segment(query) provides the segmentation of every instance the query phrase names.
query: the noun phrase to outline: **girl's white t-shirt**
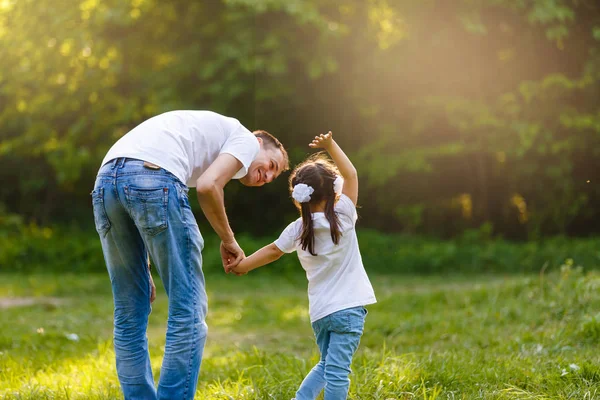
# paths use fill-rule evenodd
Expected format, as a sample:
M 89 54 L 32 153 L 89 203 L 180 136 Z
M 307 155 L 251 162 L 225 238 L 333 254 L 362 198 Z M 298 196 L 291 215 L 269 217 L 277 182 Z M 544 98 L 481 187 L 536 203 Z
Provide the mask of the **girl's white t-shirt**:
M 148 119 L 127 133 L 114 144 L 102 161 L 102 165 L 115 158 L 126 157 L 138 159 L 156 164 L 170 172 L 190 187 L 196 187 L 196 181 L 221 153 L 229 153 L 242 163 L 241 169 L 234 175 L 233 180 L 246 176 L 249 166 L 258 154 L 260 146 L 255 136 L 236 119 L 208 111 L 194 111 L 180 110 L 167 112 Z
M 338 245 L 333 244 L 330 232 L 330 225 L 323 212 L 312 213 L 315 238 L 315 256 L 302 249 L 299 238 L 302 228 L 302 219 L 300 218 L 288 225 L 274 244 L 282 251 L 286 253 L 297 251 L 300 262 L 306 273 L 308 285 L 309 311 L 311 322 L 318 320 L 334 312 L 348 308 L 376 303 L 374 291 L 364 268 L 359 248 L 355 227 L 357 216 L 356 208 L 350 198 L 342 194 L 335 206 L 335 211 L 338 216 L 342 233 Z

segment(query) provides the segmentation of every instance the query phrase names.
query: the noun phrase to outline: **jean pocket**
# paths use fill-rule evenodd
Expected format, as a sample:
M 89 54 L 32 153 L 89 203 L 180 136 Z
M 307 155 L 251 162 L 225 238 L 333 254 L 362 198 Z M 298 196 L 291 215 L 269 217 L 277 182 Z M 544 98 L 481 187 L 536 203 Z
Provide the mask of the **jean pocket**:
M 366 310 L 363 306 L 351 309 L 350 308 L 348 315 L 350 328 L 350 332 L 355 333 L 361 334 L 363 333 L 366 314 Z
M 105 237 L 110 229 L 111 225 L 107 215 L 104 203 L 104 188 L 96 188 L 91 193 L 93 209 L 95 225 L 97 231 L 101 237 Z
M 353 333 L 362 334 L 364 326 L 365 316 L 363 307 L 355 307 L 353 308 L 345 309 L 334 313 L 330 315 L 331 327 L 333 331 L 340 333 Z
M 128 186 L 125 191 L 130 213 L 136 225 L 147 234 L 153 236 L 163 231 L 167 228 L 167 213 L 169 193 L 169 189 L 166 187 L 143 188 Z
M 349 333 L 351 330 L 350 316 L 347 309 L 345 309 L 333 313 L 329 315 L 330 330 L 334 332 L 341 333 Z

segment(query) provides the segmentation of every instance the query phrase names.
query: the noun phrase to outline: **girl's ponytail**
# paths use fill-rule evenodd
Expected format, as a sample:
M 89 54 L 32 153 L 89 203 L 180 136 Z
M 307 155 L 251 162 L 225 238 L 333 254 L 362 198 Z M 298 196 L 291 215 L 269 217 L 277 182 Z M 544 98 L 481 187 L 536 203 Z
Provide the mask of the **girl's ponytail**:
M 341 235 L 340 228 L 340 224 L 338 216 L 334 209 L 336 197 L 334 193 L 328 197 L 325 207 L 325 215 L 330 225 L 330 230 L 331 236 L 333 243 L 337 245 L 339 243 L 339 239 Z
M 314 245 L 315 239 L 314 234 L 313 221 L 309 203 L 305 202 L 301 204 L 302 226 L 302 231 L 300 237 L 300 241 L 302 249 L 306 251 L 308 248 L 308 251 L 311 255 L 316 256 L 316 254 L 314 251 Z

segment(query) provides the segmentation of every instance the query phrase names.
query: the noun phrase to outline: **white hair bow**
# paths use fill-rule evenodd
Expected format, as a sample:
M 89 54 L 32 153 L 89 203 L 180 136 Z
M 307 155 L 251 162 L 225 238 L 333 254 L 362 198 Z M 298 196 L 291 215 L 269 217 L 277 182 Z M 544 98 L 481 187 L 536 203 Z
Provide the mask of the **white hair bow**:
M 300 184 L 295 185 L 293 189 L 292 194 L 293 199 L 300 203 L 302 203 L 309 202 L 311 198 L 311 195 L 314 191 L 314 189 L 310 186 L 303 183 L 298 183 Z
M 340 195 L 342 192 L 344 183 L 344 179 L 340 176 L 338 175 L 334 181 L 333 183 L 334 191 L 337 195 Z

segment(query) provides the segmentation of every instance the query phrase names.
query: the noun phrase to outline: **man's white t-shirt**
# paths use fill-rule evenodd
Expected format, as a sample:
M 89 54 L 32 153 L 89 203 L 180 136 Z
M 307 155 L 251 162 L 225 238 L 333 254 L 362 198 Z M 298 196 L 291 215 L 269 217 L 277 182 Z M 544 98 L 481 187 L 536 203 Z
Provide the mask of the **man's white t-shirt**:
M 315 237 L 314 256 L 302 249 L 299 238 L 302 228 L 302 219 L 300 218 L 288 225 L 274 244 L 282 251 L 286 253 L 297 251 L 300 262 L 306 273 L 308 283 L 309 311 L 311 322 L 318 320 L 334 312 L 348 308 L 376 303 L 374 292 L 363 265 L 359 249 L 355 226 L 357 218 L 356 208 L 350 198 L 342 194 L 335 206 L 335 210 L 338 216 L 342 234 L 337 246 L 332 242 L 330 231 L 330 225 L 324 213 L 320 212 L 313 213 L 313 224 Z
M 259 143 L 255 136 L 236 119 L 208 111 L 181 111 L 168 112 L 152 117 L 134 128 L 117 141 L 108 152 L 101 164 L 120 157 L 135 158 L 155 164 L 170 172 L 190 187 L 196 187 L 196 181 L 221 153 L 229 153 L 242 163 L 242 168 L 234 175 L 233 179 L 240 179 L 246 175 L 250 165 L 259 152 Z

